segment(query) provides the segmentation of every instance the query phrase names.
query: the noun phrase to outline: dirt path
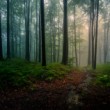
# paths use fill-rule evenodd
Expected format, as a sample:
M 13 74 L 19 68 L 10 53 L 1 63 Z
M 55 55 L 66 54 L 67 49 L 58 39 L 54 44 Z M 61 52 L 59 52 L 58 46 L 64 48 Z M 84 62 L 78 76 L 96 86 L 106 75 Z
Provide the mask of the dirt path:
M 78 85 L 82 83 L 86 76 L 86 74 L 82 73 L 77 73 L 79 72 L 75 71 L 69 74 L 62 79 L 58 79 L 50 82 L 40 81 L 36 81 L 33 85 L 32 87 L 19 89 L 9 89 L 4 92 L 0 92 L 0 110 L 55 110 L 67 110 L 68 108 L 67 102 L 68 98 L 68 95 L 73 88 L 74 86 L 74 89 L 77 89 Z
M 100 92 L 101 88 L 94 87 L 90 87 L 89 84 L 92 78 L 91 75 L 86 72 L 81 73 L 83 72 L 72 71 L 71 73 L 66 76 L 62 79 L 58 79 L 50 82 L 42 81 L 36 81 L 31 87 L 27 87 L 18 89 L 9 89 L 5 91 L 0 91 L 0 110 L 108 110 L 110 109 L 105 109 L 105 105 L 109 104 L 110 100 L 109 100 L 108 96 L 110 96 L 110 90 L 107 91 L 107 90 L 102 89 L 102 92 Z M 99 105 L 102 107 L 101 105 L 104 105 L 104 109 L 100 108 Z M 108 98 L 104 98 L 105 95 Z M 104 100 L 104 101 L 101 100 L 105 99 Z M 103 94 L 104 92 L 104 96 Z

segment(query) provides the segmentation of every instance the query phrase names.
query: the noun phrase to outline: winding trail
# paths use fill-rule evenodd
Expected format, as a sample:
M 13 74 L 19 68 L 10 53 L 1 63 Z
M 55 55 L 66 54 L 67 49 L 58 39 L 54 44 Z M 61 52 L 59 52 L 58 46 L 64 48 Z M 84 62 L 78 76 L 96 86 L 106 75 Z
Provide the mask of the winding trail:
M 81 95 L 82 91 L 86 91 L 88 85 L 91 80 L 91 76 L 86 72 L 83 72 L 73 71 L 72 72 L 68 74 L 62 79 L 57 79 L 53 81 L 48 82 L 46 81 L 37 81 L 30 87 L 20 88 L 16 89 L 12 88 L 5 91 L 0 92 L 0 110 L 70 110 L 74 108 L 74 110 L 80 109 L 83 105 L 83 104 L 81 101 Z

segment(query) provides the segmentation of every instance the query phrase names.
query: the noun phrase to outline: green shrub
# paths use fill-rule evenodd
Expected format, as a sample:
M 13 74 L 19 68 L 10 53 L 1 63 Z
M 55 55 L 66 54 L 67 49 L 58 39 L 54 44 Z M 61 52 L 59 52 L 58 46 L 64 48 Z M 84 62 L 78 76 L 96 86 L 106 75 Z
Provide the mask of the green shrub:
M 1 61 L 0 64 L 0 88 L 9 87 L 7 86 L 15 87 L 19 87 L 24 86 L 28 84 L 30 84 L 34 81 L 36 81 L 36 79 L 43 80 L 49 80 L 49 81 L 57 78 L 61 78 L 70 71 L 70 68 L 67 66 L 65 66 L 61 64 L 56 63 L 48 65 L 49 66 L 43 67 L 39 64 L 27 62 L 28 61 L 17 59 L 10 59 L 12 60 Z
M 95 84 L 101 86 L 107 86 L 108 87 L 109 86 L 110 88 L 110 76 L 107 74 L 100 74 L 98 75 L 97 75 L 95 80 Z
M 94 81 L 96 85 L 103 86 L 107 87 L 110 86 L 110 64 L 103 64 L 101 65 L 97 65 L 97 67 L 95 71 L 95 77 L 96 75 L 95 81 Z
M 38 79 L 45 80 L 52 80 L 57 78 L 61 78 L 62 77 L 70 71 L 70 68 L 67 66 L 61 65 L 63 64 L 54 63 L 52 64 L 51 64 L 45 67 L 37 66 L 36 67 L 34 70 L 33 75 L 35 77 Z
M 22 86 L 28 83 L 28 76 L 31 71 L 31 70 L 28 65 L 26 61 L 15 59 L 15 60 L 13 59 L 11 60 L 9 60 L 0 62 L 0 85 L 1 89 L 3 87 L 13 86 L 11 87 L 16 86 Z

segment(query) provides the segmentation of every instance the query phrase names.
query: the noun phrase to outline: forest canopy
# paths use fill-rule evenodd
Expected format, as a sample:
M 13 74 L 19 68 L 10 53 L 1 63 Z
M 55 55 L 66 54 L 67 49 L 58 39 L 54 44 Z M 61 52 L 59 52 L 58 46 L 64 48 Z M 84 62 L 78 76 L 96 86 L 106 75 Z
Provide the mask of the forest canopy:
M 42 63 L 43 66 L 55 62 L 62 63 L 66 65 L 81 66 L 91 65 L 95 70 L 97 64 L 108 63 L 109 61 L 109 20 L 109 13 L 110 5 L 109 0 L 52 0 L 2 0 L 0 6 L 0 59 L 20 58 L 25 59 L 31 61 Z

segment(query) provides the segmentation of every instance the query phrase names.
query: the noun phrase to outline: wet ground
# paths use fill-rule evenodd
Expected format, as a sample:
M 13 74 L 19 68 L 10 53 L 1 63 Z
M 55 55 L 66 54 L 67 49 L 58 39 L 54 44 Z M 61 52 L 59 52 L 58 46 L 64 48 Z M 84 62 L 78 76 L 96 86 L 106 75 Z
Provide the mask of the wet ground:
M 103 88 L 95 86 L 90 86 L 89 84 L 92 78 L 90 74 L 86 72 L 82 73 L 76 72 L 78 71 L 73 71 L 62 79 L 58 79 L 53 81 L 35 81 L 31 87 L 17 88 L 8 88 L 8 89 L 4 91 L 0 91 L 0 110 L 110 110 L 110 88 Z

